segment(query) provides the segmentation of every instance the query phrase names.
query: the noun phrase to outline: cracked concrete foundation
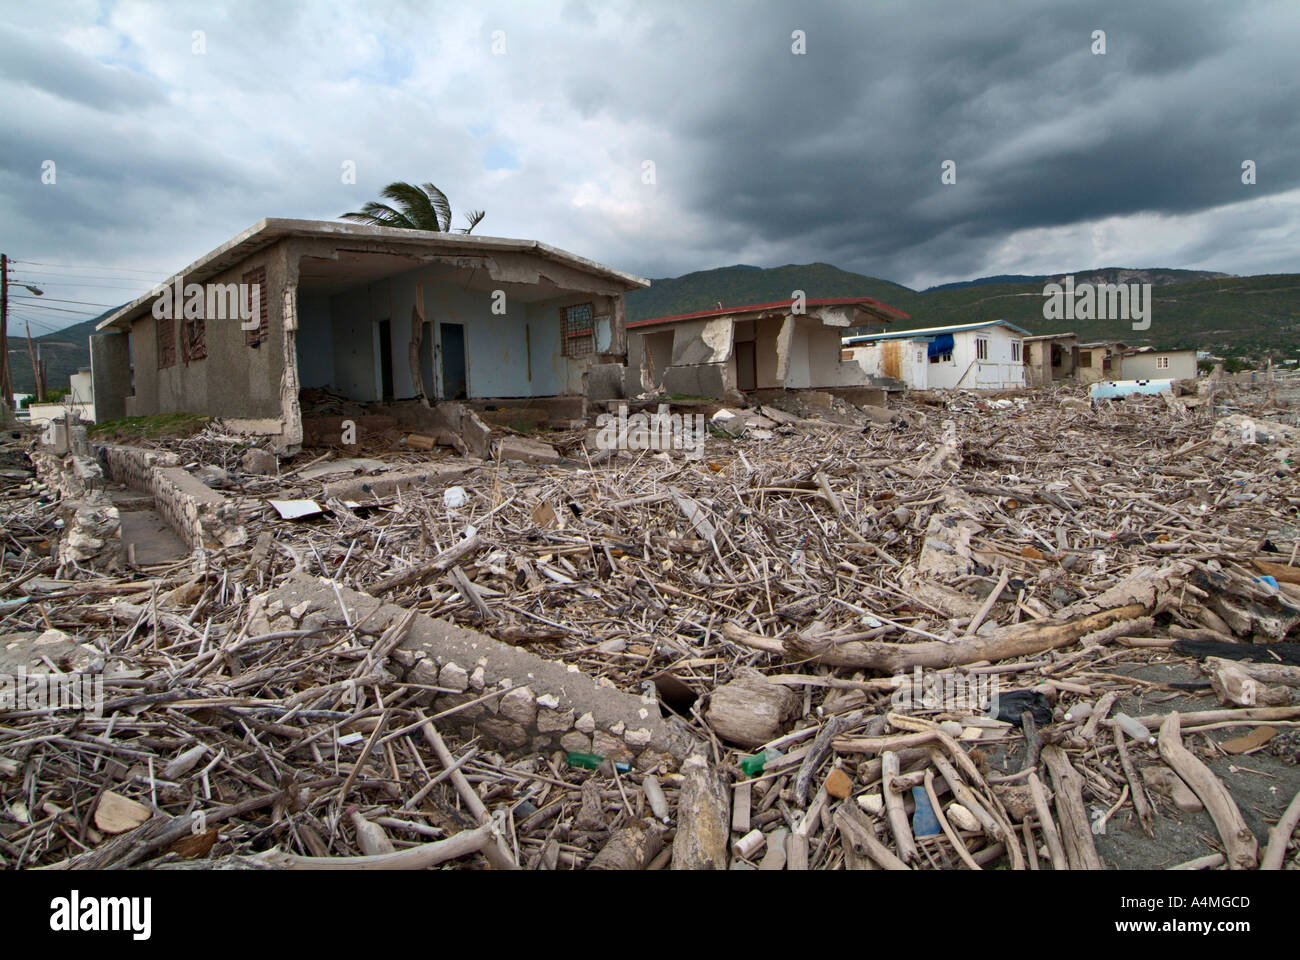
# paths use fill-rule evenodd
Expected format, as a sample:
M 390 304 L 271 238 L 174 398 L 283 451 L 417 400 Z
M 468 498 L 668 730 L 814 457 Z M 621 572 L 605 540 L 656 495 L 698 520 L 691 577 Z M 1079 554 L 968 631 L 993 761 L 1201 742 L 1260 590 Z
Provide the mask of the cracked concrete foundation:
M 240 546 L 247 541 L 246 529 L 240 524 L 237 504 L 184 470 L 177 455 L 112 444 L 95 444 L 94 448 L 108 480 L 151 494 L 157 511 L 191 549 Z
M 700 743 L 682 723 L 663 719 L 657 700 L 624 693 L 605 681 L 597 682 L 573 666 L 550 660 L 446 621 L 417 613 L 405 639 L 390 658 L 390 668 L 404 674 L 408 682 L 455 691 L 430 695 L 433 708 L 440 711 L 467 703 L 501 688 L 510 690 L 502 696 L 485 700 L 448 717 L 448 722 L 471 726 L 506 749 L 541 753 L 556 749 L 595 753 L 613 760 L 648 767 L 667 761 L 680 761 Z M 298 623 L 314 615 L 341 622 L 340 596 L 350 624 L 362 624 L 365 632 L 378 634 L 405 612 L 401 607 L 299 571 L 264 597 L 267 610 L 290 611 Z

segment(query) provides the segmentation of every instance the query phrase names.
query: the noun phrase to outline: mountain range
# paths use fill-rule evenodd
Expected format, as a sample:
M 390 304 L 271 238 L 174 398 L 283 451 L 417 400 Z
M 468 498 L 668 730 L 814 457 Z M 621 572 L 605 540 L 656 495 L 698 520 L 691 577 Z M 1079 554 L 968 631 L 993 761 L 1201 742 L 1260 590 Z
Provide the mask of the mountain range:
M 1074 331 L 1082 341 L 1116 340 L 1165 348 L 1192 347 L 1249 359 L 1300 357 L 1300 274 L 1234 276 L 1222 273 L 1164 268 L 1105 268 L 1073 272 L 1075 283 L 1152 283 L 1151 328 L 1137 333 L 1125 320 L 1044 320 L 1043 315 L 1043 284 L 1062 281 L 1067 274 L 992 276 L 916 290 L 889 281 L 847 271 L 823 262 L 767 268 L 741 264 L 652 280 L 652 286 L 626 295 L 628 321 L 711 309 L 717 306 L 742 306 L 789 299 L 799 289 L 809 298 L 870 296 L 908 313 L 911 319 L 894 324 L 894 330 L 1004 319 L 1038 334 Z M 112 308 L 99 316 L 36 339 L 47 365 L 47 386 L 65 389 L 70 375 L 89 365 L 89 338 L 98 322 L 119 308 Z M 26 343 L 11 333 L 8 356 L 16 392 L 32 392 L 34 381 Z

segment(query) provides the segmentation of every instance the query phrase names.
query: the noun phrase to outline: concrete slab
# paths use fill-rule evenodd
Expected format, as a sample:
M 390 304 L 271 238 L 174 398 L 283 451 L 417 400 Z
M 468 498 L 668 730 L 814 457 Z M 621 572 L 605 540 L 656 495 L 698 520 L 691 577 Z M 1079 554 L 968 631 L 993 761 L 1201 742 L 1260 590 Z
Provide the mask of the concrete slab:
M 443 709 L 473 699 L 497 687 L 517 687 L 528 692 L 512 694 L 509 702 L 481 704 L 455 715 L 456 723 L 467 723 L 506 748 L 544 752 L 556 748 L 589 750 L 602 743 L 606 756 L 626 750 L 631 757 L 649 751 L 681 760 L 700 744 L 685 726 L 663 720 L 658 703 L 597 682 L 571 665 L 544 659 L 528 651 L 440 619 L 418 614 L 392 660 L 426 665 L 425 677 L 439 676 L 438 685 L 467 691 L 463 695 L 439 697 L 434 706 Z M 351 624 L 364 621 L 366 633 L 378 634 L 406 611 L 367 594 L 298 572 L 265 596 L 268 604 L 279 599 L 283 609 L 341 619 L 340 596 Z

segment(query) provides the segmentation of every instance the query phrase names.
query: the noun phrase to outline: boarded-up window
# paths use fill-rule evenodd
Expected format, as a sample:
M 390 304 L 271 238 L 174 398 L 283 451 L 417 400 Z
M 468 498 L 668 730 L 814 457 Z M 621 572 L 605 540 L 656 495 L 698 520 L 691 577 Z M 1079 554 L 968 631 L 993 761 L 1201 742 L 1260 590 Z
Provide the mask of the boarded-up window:
M 174 320 L 169 317 L 156 319 L 157 351 L 157 359 L 158 369 L 169 367 L 176 363 L 176 353 Z
M 1092 353 L 1089 351 L 1085 351 L 1080 354 L 1079 363 L 1079 367 L 1092 367 Z
M 266 282 L 266 271 L 263 266 L 243 274 L 242 281 L 248 294 L 240 306 L 245 310 L 254 298 L 254 291 L 256 291 L 256 301 L 258 305 L 258 326 L 245 330 L 246 344 L 255 348 L 269 339 L 269 314 L 268 309 L 269 293 Z
M 206 358 L 205 320 L 201 318 L 181 320 L 181 357 L 184 362 Z
M 594 324 L 592 304 L 588 303 L 562 308 L 562 356 L 576 358 L 594 354 Z

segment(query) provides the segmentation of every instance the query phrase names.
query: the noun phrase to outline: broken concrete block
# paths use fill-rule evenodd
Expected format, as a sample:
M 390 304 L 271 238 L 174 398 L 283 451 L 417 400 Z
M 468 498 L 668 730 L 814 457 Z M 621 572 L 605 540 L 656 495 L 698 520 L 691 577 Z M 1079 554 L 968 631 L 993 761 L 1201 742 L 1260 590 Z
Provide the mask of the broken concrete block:
M 556 450 L 549 444 L 523 437 L 509 437 L 500 441 L 497 448 L 497 458 L 502 461 L 515 460 L 526 463 L 545 464 L 556 464 L 562 459 Z
M 259 475 L 274 476 L 278 475 L 278 459 L 274 454 L 267 450 L 256 448 L 252 448 L 244 452 L 241 458 L 241 466 L 246 473 Z
M 539 733 L 562 733 L 574 728 L 574 709 L 558 709 L 558 700 L 555 705 L 542 703 L 544 699 L 556 700 L 551 694 L 538 699 L 538 706 L 536 726 Z

